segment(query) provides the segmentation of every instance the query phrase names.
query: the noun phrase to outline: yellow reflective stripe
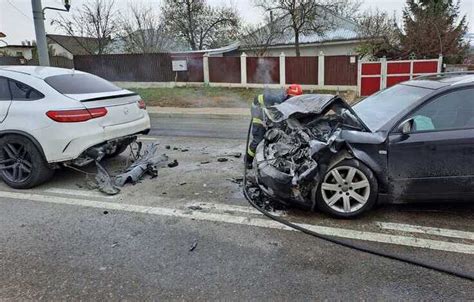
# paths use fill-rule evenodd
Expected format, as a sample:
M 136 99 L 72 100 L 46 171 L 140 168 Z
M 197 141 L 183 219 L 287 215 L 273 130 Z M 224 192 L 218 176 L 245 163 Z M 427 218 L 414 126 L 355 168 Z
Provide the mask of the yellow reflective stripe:
M 249 147 L 247 152 L 249 153 L 247 154 L 253 157 L 255 157 L 255 152 L 250 149 L 252 148 Z
M 252 123 L 256 124 L 260 124 L 263 125 L 263 121 L 259 118 L 253 118 L 252 121 Z
M 262 108 L 263 106 L 264 108 L 264 95 L 259 95 L 258 97 L 258 101 Z

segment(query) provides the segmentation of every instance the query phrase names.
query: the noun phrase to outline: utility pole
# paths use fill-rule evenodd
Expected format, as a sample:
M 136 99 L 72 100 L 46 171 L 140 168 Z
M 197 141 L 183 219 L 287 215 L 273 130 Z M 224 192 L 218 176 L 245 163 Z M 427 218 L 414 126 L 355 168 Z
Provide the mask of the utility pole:
M 63 0 L 65 9 L 63 9 L 52 7 L 48 7 L 42 8 L 41 0 L 31 0 L 32 4 L 33 15 L 34 21 L 36 38 L 37 48 L 39 60 L 39 65 L 44 66 L 50 66 L 47 41 L 44 24 L 44 11 L 48 9 L 52 10 L 69 12 L 71 6 L 70 4 L 70 0 Z
M 44 66 L 50 66 L 48 50 L 44 22 L 44 15 L 42 7 L 41 0 L 31 0 L 32 6 L 36 38 L 37 48 L 39 60 L 39 65 Z

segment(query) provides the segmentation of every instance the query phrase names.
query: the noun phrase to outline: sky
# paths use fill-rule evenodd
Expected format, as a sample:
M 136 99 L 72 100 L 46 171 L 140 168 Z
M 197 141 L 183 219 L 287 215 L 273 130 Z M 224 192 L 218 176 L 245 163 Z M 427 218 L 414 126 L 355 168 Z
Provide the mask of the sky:
M 31 6 L 31 0 L 0 0 L 0 31 L 8 35 L 3 40 L 10 44 L 21 44 L 21 41 L 35 39 Z M 259 23 L 262 15 L 262 11 L 253 7 L 253 0 L 208 0 L 208 3 L 215 5 L 231 5 L 235 6 L 244 20 L 249 23 Z M 379 8 L 378 9 L 385 10 L 391 13 L 394 11 L 399 19 L 406 0 L 365 0 L 362 6 L 362 10 Z M 469 23 L 469 31 L 474 33 L 474 0 L 461 0 L 461 12 L 466 15 Z M 60 33 L 56 27 L 50 25 L 51 20 L 59 14 L 53 11 L 46 11 L 46 19 L 45 24 L 47 33 Z M 117 9 L 125 11 L 132 0 L 115 0 Z M 49 6 L 62 7 L 62 0 L 42 0 L 43 7 Z M 161 0 L 133 0 L 133 2 L 140 2 L 150 4 L 153 6 L 160 7 Z M 71 0 L 72 10 L 86 2 L 88 0 Z M 4 44 L 0 43 L 1 47 Z

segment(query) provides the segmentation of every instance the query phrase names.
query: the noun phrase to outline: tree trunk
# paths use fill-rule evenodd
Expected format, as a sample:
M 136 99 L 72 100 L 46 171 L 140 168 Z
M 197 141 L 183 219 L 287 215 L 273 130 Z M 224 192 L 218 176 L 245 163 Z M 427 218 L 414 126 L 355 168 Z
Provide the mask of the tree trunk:
M 301 53 L 300 52 L 300 47 L 299 36 L 299 32 L 297 31 L 295 31 L 295 43 L 296 57 L 300 57 Z
M 187 23 L 189 34 L 188 33 L 189 41 L 190 45 L 192 49 L 193 50 L 198 50 L 196 43 L 195 36 L 192 12 L 192 5 L 193 5 L 192 1 L 188 1 L 190 0 L 186 1 L 187 14 L 187 18 L 188 24 Z
M 192 50 L 198 50 L 198 49 L 195 42 L 194 38 L 190 38 L 189 41 L 190 45 Z

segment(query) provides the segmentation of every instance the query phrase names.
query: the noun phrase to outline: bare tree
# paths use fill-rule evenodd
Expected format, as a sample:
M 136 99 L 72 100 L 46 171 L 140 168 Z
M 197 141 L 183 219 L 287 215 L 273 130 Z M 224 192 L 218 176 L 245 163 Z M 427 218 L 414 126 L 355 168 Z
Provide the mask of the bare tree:
M 90 0 L 82 5 L 77 11 L 71 11 L 71 15 L 62 15 L 57 19 L 53 20 L 51 24 L 55 24 L 68 35 L 74 37 L 77 44 L 90 54 L 102 54 L 107 52 L 107 46 L 111 41 L 112 36 L 117 33 L 118 29 L 117 17 L 117 13 L 115 9 L 115 0 Z M 95 39 L 82 39 L 77 37 L 87 37 Z
M 256 56 L 265 56 L 270 46 L 282 38 L 282 27 L 281 20 L 274 20 L 272 13 L 270 13 L 268 18 L 267 16 L 263 22 L 256 25 L 248 25 L 243 28 L 241 32 L 241 36 L 240 40 L 244 49 L 251 49 Z
M 337 0 L 337 4 L 333 6 L 335 10 L 335 13 L 344 18 L 355 20 L 359 19 L 361 17 L 361 13 L 360 9 L 363 2 L 362 0 Z
M 371 56 L 378 57 L 382 56 L 393 57 L 400 55 L 400 30 L 397 25 L 395 16 L 391 17 L 388 12 L 378 10 L 365 12 L 359 20 L 358 33 L 360 38 L 364 41 L 358 48 L 358 53 L 363 56 Z
M 130 5 L 130 14 L 121 16 L 121 28 L 122 30 L 120 35 L 126 51 L 130 53 L 151 53 L 164 52 L 177 49 L 177 46 L 166 30 L 165 25 L 160 15 L 155 12 L 151 6 Z
M 166 24 L 168 29 L 186 42 L 192 50 L 199 50 L 221 46 L 227 43 L 231 42 L 237 38 L 240 21 L 237 13 L 233 8 L 219 7 L 212 7 L 207 4 L 205 0 L 165 0 L 162 8 Z
M 293 35 L 296 51 L 296 56 L 300 56 L 300 38 L 302 35 L 315 34 L 324 35 L 324 33 L 333 27 L 340 2 L 336 0 L 256 0 L 256 5 L 267 11 L 273 11 L 276 15 L 276 17 L 285 19 L 285 26 L 283 27 L 283 31 L 291 30 Z

